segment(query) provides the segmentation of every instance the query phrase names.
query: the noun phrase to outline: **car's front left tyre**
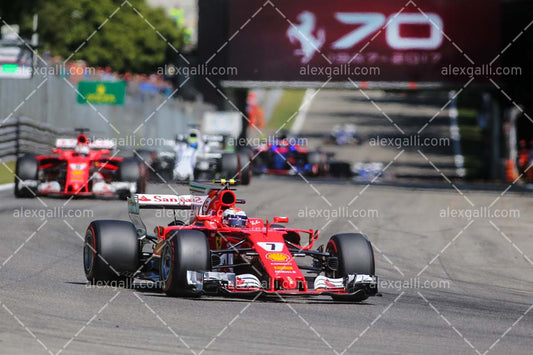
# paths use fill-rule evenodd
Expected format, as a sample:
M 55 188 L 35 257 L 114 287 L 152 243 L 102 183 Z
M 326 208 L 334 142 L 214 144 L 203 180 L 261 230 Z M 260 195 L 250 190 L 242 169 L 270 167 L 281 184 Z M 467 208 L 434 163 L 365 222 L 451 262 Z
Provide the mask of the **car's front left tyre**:
M 137 233 L 133 224 L 127 221 L 109 220 L 99 220 L 91 222 L 86 232 L 83 253 L 84 269 L 87 280 L 94 284 L 109 284 L 110 282 L 125 281 L 130 281 L 134 273 L 139 268 L 139 242 Z
M 37 192 L 34 187 L 26 186 L 22 182 L 29 180 L 36 181 L 38 178 L 39 162 L 35 156 L 29 155 L 24 155 L 26 156 L 19 157 L 16 162 L 15 175 L 15 179 L 14 194 L 17 198 L 26 197 L 35 197 Z

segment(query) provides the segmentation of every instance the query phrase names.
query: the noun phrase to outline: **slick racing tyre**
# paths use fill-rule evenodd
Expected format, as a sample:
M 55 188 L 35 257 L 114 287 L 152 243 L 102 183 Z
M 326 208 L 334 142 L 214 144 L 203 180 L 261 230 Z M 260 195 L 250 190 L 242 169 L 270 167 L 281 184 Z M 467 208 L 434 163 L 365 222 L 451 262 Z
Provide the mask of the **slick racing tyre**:
M 148 168 L 144 163 L 139 165 L 139 178 L 137 181 L 137 189 L 136 193 L 140 193 L 142 194 L 146 193 L 146 189 L 149 177 L 149 173 Z
M 341 278 L 345 277 L 349 274 L 354 274 L 375 275 L 374 253 L 370 242 L 365 235 L 358 233 L 345 233 L 335 235 L 331 237 L 327 245 L 326 250 L 332 256 L 338 258 L 338 265 L 337 270 L 330 270 L 326 272 L 326 277 L 337 278 Z M 369 297 L 364 292 L 352 301 L 361 301 Z M 335 299 L 344 300 L 345 298 L 341 296 L 331 296 Z
M 30 155 L 26 155 L 18 158 L 16 162 L 15 177 L 15 181 L 14 192 L 15 196 L 19 198 L 24 197 L 36 197 L 36 191 L 33 187 L 23 186 L 19 189 L 19 184 L 21 181 L 30 180 L 36 181 L 38 177 L 39 162 L 35 157 Z
M 144 149 L 140 149 L 138 150 L 134 150 L 134 156 L 132 156 L 141 162 L 141 163 L 145 163 L 151 166 L 153 162 L 153 157 L 155 156 L 155 152 L 153 152 L 149 150 Z
M 250 162 L 251 157 L 248 151 L 242 150 L 244 151 L 239 152 L 238 154 L 239 162 L 239 166 L 238 170 L 239 172 L 238 177 L 240 181 L 240 184 L 245 185 L 249 185 L 251 180 L 252 171 L 251 166 L 251 160 Z
M 237 179 L 239 171 L 239 158 L 238 154 L 234 153 L 224 153 L 221 158 L 221 178 L 229 179 L 233 178 Z
M 345 162 L 333 162 L 329 164 L 329 170 L 330 174 L 332 177 L 341 178 L 348 178 L 352 176 L 351 168 L 350 164 Z
M 125 158 L 120 164 L 118 172 L 118 181 L 131 182 L 136 182 L 137 186 L 137 190 L 136 193 L 145 193 L 148 177 L 148 173 L 147 166 L 142 162 L 135 158 Z M 129 191 L 124 191 L 119 193 L 120 197 L 124 199 L 130 195 Z
M 91 222 L 86 233 L 83 253 L 84 259 L 84 270 L 88 281 L 94 284 L 106 284 L 112 281 L 116 281 L 120 280 L 131 281 L 133 274 L 139 266 L 139 243 L 137 233 L 133 224 L 127 221 L 107 220 L 99 220 Z
M 201 272 L 209 270 L 210 261 L 209 254 L 209 246 L 205 234 L 199 231 L 191 230 L 178 230 L 167 233 L 166 241 L 161 254 L 160 265 L 160 279 L 163 291 L 170 296 L 193 297 L 200 295 L 188 285 L 187 278 L 187 270 Z
M 252 163 L 251 162 L 252 167 L 252 171 L 253 175 L 260 175 L 265 173 L 267 169 L 267 163 L 266 154 L 264 153 L 258 153 Z
M 215 174 L 210 171 L 205 171 L 197 169 L 194 169 L 194 180 L 197 181 L 208 181 L 212 180 L 216 178 Z
M 327 161 L 327 157 L 324 153 L 318 152 L 310 152 L 307 157 L 307 161 L 311 168 L 308 174 L 314 177 L 327 175 L 329 168 Z

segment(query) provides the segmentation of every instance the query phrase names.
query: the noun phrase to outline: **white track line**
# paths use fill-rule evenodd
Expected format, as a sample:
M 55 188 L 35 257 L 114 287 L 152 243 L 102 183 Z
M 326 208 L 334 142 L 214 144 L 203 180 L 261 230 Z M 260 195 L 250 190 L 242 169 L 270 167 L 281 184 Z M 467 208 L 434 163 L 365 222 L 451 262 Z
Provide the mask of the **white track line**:
M 311 102 L 315 93 L 315 89 L 306 89 L 299 111 L 293 124 L 290 130 L 291 136 L 297 136 L 300 132 L 302 128 L 305 121 L 308 110 L 311 104 Z
M 1 184 L 0 187 L 0 191 L 4 191 L 9 190 L 14 188 L 14 183 L 8 183 L 4 184 Z

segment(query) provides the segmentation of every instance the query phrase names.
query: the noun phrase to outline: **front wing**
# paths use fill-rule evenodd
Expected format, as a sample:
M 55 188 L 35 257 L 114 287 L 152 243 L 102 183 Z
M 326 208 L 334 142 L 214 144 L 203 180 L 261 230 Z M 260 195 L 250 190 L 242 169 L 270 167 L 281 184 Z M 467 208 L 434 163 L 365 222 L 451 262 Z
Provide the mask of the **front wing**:
M 262 284 L 259 280 L 254 281 L 247 280 L 247 282 L 239 284 L 238 280 L 244 277 L 250 278 L 253 275 L 237 275 L 233 273 L 219 272 L 205 272 L 187 271 L 187 278 L 189 286 L 191 289 L 204 294 L 219 294 L 233 296 L 279 295 L 288 296 L 311 296 L 326 295 L 331 296 L 339 300 L 356 300 L 365 299 L 370 296 L 375 296 L 378 291 L 378 280 L 377 276 L 357 274 L 351 274 L 343 278 L 334 279 L 323 276 L 317 276 L 314 280 L 314 284 L 312 288 L 305 285 L 297 289 L 274 289 L 273 285 Z
M 94 182 L 91 190 L 82 189 L 66 191 L 57 181 L 42 182 L 37 180 L 26 180 L 20 181 L 20 180 L 15 183 L 17 183 L 19 189 L 29 188 L 34 190 L 35 195 L 46 196 L 44 195 L 57 196 L 63 195 L 68 196 L 114 196 L 118 195 L 120 191 L 130 191 L 133 195 L 137 190 L 137 182 L 127 182 L 115 181 L 110 183 L 100 182 Z

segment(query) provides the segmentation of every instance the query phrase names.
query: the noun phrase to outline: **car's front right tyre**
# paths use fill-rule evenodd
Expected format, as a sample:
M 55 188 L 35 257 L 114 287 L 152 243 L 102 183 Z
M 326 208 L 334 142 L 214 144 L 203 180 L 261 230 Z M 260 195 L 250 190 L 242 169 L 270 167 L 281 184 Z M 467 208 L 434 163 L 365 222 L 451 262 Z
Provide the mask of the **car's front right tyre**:
M 338 263 L 337 270 L 331 270 L 325 273 L 327 277 L 336 278 L 344 278 L 351 274 L 358 274 L 375 276 L 375 262 L 373 249 L 371 243 L 365 235 L 360 233 L 344 233 L 333 235 L 330 239 L 326 247 L 326 251 L 333 257 L 337 257 Z M 336 300 L 346 300 L 359 302 L 367 299 L 369 295 L 365 292 L 361 292 L 351 297 L 347 297 L 344 295 L 333 295 L 332 298 Z
M 160 280 L 162 289 L 168 296 L 194 297 L 200 294 L 188 285 L 187 276 L 187 271 L 194 271 L 201 272 L 210 270 L 210 251 L 208 242 L 204 233 L 194 230 L 176 230 L 167 234 L 165 244 L 161 252 L 160 267 Z

